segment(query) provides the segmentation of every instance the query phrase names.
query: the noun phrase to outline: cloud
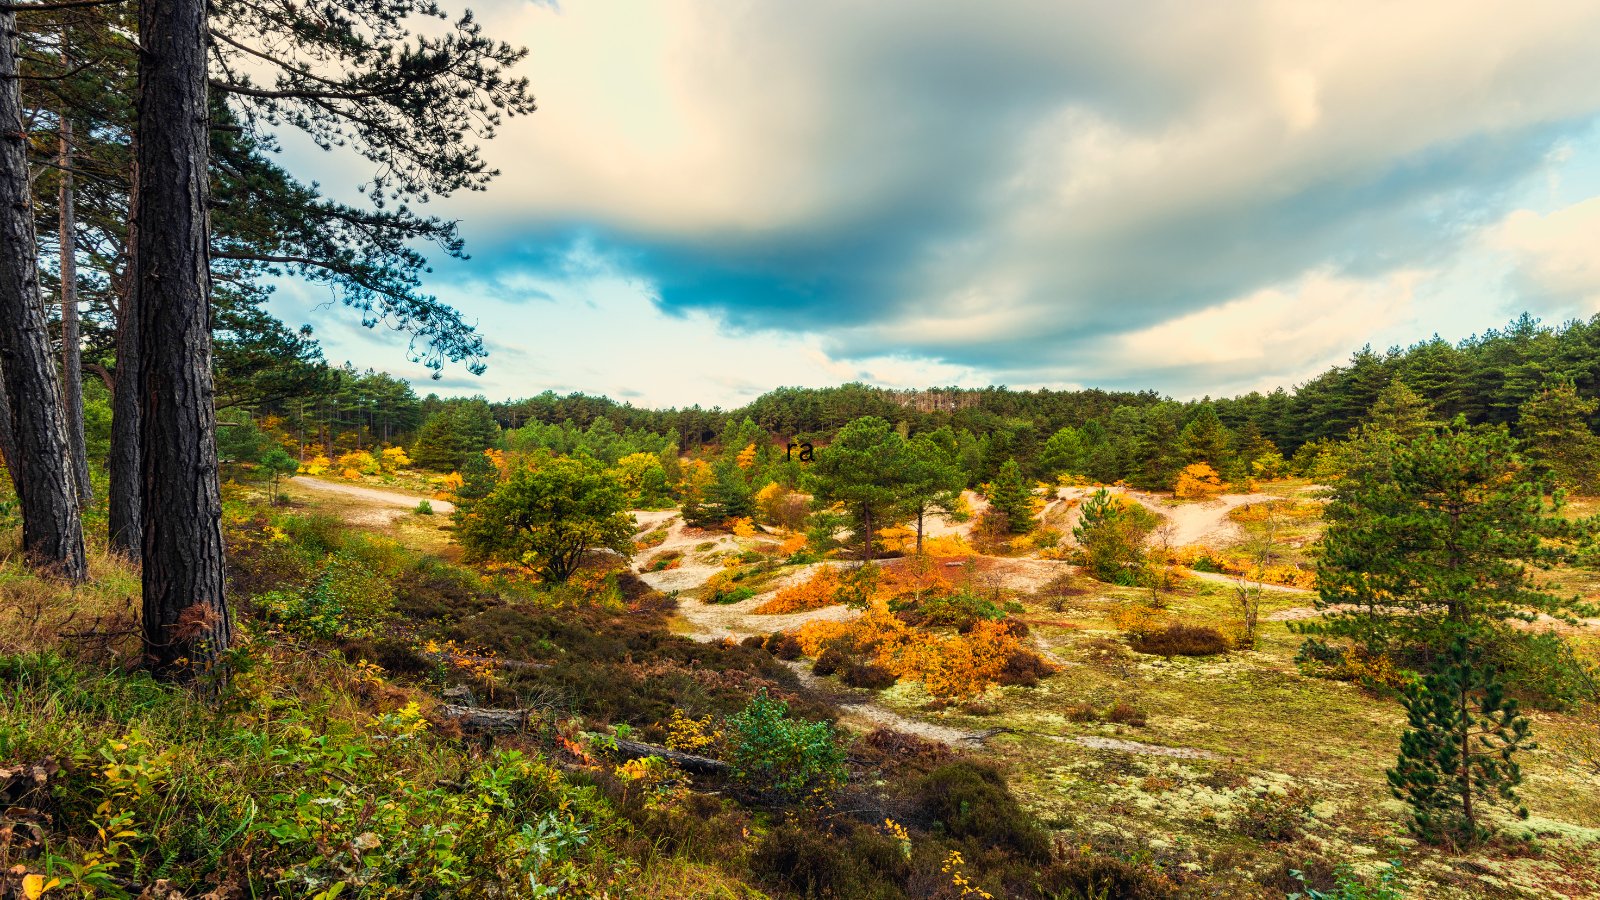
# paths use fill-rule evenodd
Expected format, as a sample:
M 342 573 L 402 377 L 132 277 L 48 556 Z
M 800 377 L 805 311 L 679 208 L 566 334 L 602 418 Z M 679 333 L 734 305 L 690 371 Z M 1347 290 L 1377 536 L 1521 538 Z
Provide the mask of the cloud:
M 475 251 L 472 282 L 438 287 L 464 307 L 520 303 L 529 315 L 563 317 L 574 303 L 597 313 L 625 306 L 588 289 L 633 290 L 662 314 L 653 327 L 701 352 L 728 339 L 806 352 L 805 372 L 892 380 L 919 376 L 1029 384 L 1102 384 L 1157 372 L 1175 392 L 1295 374 L 1251 337 L 1223 356 L 1193 335 L 1248 320 L 1312 346 L 1306 360 L 1360 343 L 1432 275 L 1482 247 L 1487 233 L 1518 262 L 1522 289 L 1592 307 L 1593 220 L 1518 212 L 1524 191 L 1567 163 L 1551 149 L 1594 140 L 1600 76 L 1600 5 L 1578 2 L 1526 5 L 1438 0 L 1297 4 L 1008 0 L 983 4 L 664 0 L 545 5 L 493 0 L 479 10 L 489 32 L 531 48 L 526 68 L 541 111 L 510 122 L 486 152 L 504 174 L 488 192 L 450 199 Z M 568 382 L 647 377 L 684 357 L 665 344 L 613 346 L 602 333 L 587 337 L 607 366 L 562 370 Z M 768 373 L 718 376 L 711 391 L 728 397 L 775 381 Z M 554 337 L 546 331 L 495 339 L 537 345 Z M 1153 364 L 1159 340 L 1178 341 Z
M 1543 215 L 1527 209 L 1519 209 L 1508 215 L 1490 237 L 1490 245 L 1511 254 L 1514 260 L 1513 285 L 1523 297 L 1546 300 L 1566 312 L 1588 314 L 1600 312 L 1600 196 Z

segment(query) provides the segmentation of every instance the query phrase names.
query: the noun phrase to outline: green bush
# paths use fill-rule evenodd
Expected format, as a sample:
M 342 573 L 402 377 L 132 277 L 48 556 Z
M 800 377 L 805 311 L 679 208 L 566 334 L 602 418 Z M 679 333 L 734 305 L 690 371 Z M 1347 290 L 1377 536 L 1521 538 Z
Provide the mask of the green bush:
M 740 586 L 724 589 L 717 589 L 705 602 L 716 604 L 734 604 L 751 598 L 756 595 L 755 589 L 747 586 Z
M 795 801 L 811 794 L 829 793 L 842 785 L 847 776 L 844 765 L 845 753 L 837 744 L 833 727 L 827 722 L 812 722 L 788 718 L 788 703 L 771 699 L 763 687 L 745 708 L 728 719 L 725 732 L 731 748 L 731 759 L 737 778 L 757 792 Z
M 416 515 L 433 515 L 434 511 L 431 502 L 427 499 L 422 499 L 418 504 L 415 510 Z
M 1291 870 L 1290 875 L 1306 887 L 1306 891 L 1287 894 L 1287 900 L 1404 900 L 1405 896 L 1402 879 L 1403 870 L 1398 860 L 1392 860 L 1375 883 L 1362 879 L 1349 864 L 1343 864 L 1335 868 L 1335 885 L 1327 891 L 1313 889 L 1306 885 L 1305 874 L 1297 870 Z
M 329 560 L 311 586 L 299 591 L 271 591 L 257 597 L 255 601 L 262 615 L 292 633 L 318 638 L 359 637 L 371 634 L 377 625 L 392 612 L 395 595 L 390 582 L 342 552 Z

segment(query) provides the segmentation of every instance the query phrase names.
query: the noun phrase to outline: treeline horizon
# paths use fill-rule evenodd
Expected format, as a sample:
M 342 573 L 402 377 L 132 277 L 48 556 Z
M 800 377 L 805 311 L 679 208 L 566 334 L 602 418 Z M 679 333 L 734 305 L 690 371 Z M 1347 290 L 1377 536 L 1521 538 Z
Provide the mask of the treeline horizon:
M 541 448 L 560 454 L 586 453 L 609 465 L 632 452 L 659 454 L 670 448 L 691 457 L 724 454 L 731 439 L 741 449 L 756 435 L 781 453 L 788 442 L 810 442 L 824 448 L 847 423 L 869 417 L 885 420 L 904 437 L 943 433 L 972 486 L 990 482 L 1008 460 L 1015 460 L 1027 477 L 1049 480 L 1064 472 L 1151 489 L 1168 489 L 1185 464 L 1203 459 L 1228 482 L 1307 472 L 1326 445 L 1344 440 L 1369 417 L 1385 391 L 1399 384 L 1417 397 L 1428 417 L 1443 424 L 1461 415 L 1470 424 L 1507 425 L 1520 434 L 1519 416 L 1525 404 L 1555 385 L 1569 384 L 1582 400 L 1600 398 L 1600 316 L 1547 327 L 1526 312 L 1508 325 L 1454 344 L 1436 338 L 1380 353 L 1364 346 L 1348 360 L 1290 389 L 1179 401 L 1154 391 L 975 388 L 888 389 L 855 383 L 823 388 L 779 387 L 738 408 L 648 408 L 580 392 L 492 402 L 482 397 L 418 397 L 410 385 L 386 373 L 329 367 L 308 396 L 266 400 L 247 411 L 298 443 L 302 458 L 404 444 L 421 467 L 445 472 L 463 466 L 470 455 L 490 447 Z M 1593 432 L 1596 416 L 1582 415 Z

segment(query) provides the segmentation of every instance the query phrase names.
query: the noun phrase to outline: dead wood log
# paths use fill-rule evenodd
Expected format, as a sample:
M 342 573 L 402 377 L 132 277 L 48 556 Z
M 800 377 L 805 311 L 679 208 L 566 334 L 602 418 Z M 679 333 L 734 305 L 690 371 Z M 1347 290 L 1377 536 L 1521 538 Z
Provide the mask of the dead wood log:
M 681 752 L 657 745 L 618 738 L 616 742 L 619 755 L 627 759 L 657 756 L 692 774 L 713 775 L 731 774 L 732 766 L 716 759 Z
M 483 733 L 514 733 L 524 730 L 533 713 L 532 709 L 494 709 L 444 704 L 440 710 L 443 717 L 451 720 L 464 731 Z

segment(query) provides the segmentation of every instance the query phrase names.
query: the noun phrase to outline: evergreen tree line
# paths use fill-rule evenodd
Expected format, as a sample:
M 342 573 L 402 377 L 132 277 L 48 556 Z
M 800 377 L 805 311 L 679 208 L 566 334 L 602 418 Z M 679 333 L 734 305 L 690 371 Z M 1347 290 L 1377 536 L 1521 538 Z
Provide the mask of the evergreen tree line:
M 549 391 L 532 398 L 493 404 L 494 415 L 504 428 L 567 423 L 582 429 L 603 418 L 614 430 L 679 434 L 685 452 L 716 442 L 729 424 L 748 420 L 783 443 L 790 438 L 825 443 L 850 421 L 870 416 L 889 421 L 901 435 L 926 434 L 948 426 L 956 436 L 958 455 L 972 485 L 992 480 L 1007 460 L 1016 459 L 1028 477 L 1047 478 L 1067 471 L 1108 483 L 1122 480 L 1143 488 L 1168 488 L 1186 463 L 1204 460 L 1230 481 L 1250 477 L 1257 461 L 1270 468 L 1299 455 L 1302 466 L 1320 450 L 1319 442 L 1342 440 L 1359 426 L 1386 387 L 1399 380 L 1426 402 L 1439 422 L 1463 416 L 1469 424 L 1505 424 L 1519 428 L 1523 405 L 1553 386 L 1568 384 L 1584 402 L 1600 397 L 1600 316 L 1551 328 L 1526 314 L 1504 327 L 1452 344 L 1437 338 L 1380 353 L 1365 346 L 1349 360 L 1294 388 L 1187 402 L 1172 401 L 1152 391 L 1132 392 L 939 388 L 922 391 L 894 391 L 855 383 L 829 388 L 782 387 L 732 411 L 694 407 L 653 410 L 577 393 L 561 397 Z M 1586 422 L 1591 430 L 1600 422 L 1591 411 Z

